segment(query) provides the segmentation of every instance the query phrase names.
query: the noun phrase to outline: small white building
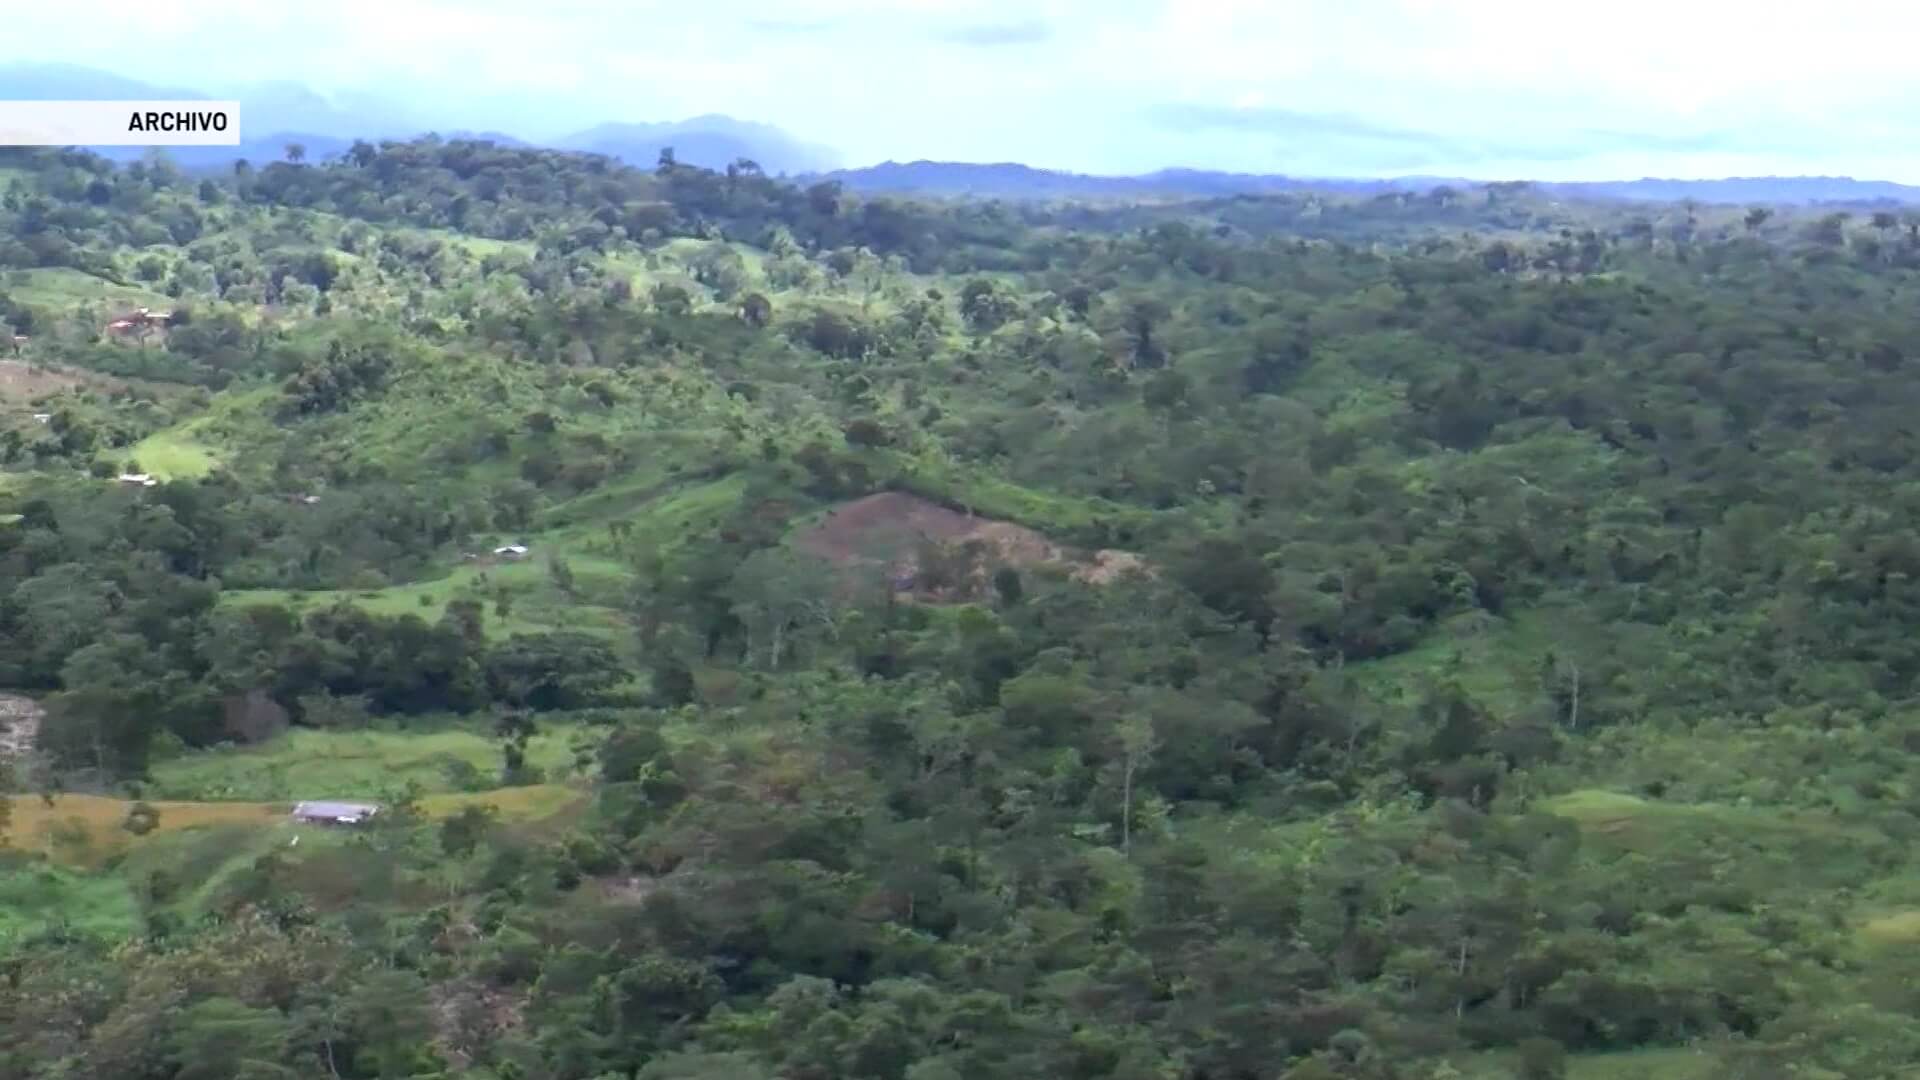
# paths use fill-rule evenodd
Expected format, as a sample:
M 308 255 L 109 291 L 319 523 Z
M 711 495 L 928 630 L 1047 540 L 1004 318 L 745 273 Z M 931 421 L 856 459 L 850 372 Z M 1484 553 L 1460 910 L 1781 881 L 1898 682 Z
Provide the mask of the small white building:
M 35 413 L 32 418 L 37 422 L 43 424 L 49 423 L 51 419 L 51 414 L 47 413 Z
M 374 817 L 379 811 L 379 806 L 372 804 L 329 801 L 310 801 L 296 803 L 291 814 L 294 820 L 306 823 L 336 825 L 358 825 Z
M 119 483 L 135 486 L 151 487 L 156 485 L 158 481 L 148 474 L 120 474 L 117 479 Z
M 493 552 L 494 556 L 507 559 L 517 559 L 524 558 L 530 551 L 525 545 L 514 544 L 496 548 Z

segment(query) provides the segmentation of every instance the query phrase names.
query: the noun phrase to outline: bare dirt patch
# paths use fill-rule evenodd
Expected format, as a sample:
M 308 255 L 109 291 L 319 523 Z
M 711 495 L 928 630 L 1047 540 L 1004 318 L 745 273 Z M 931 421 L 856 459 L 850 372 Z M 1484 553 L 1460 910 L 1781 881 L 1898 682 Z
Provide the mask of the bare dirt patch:
M 0 406 L 21 406 L 61 391 L 86 386 L 110 393 L 126 390 L 146 393 L 160 400 L 168 400 L 191 392 L 195 388 L 182 384 L 108 375 L 97 372 L 26 360 L 0 359 Z
M 1145 560 L 1135 553 L 1109 549 L 1102 549 L 1093 553 L 1089 563 L 1076 574 L 1092 584 L 1107 584 L 1128 574 L 1137 572 L 1150 575 L 1152 569 Z
M 52 393 L 83 384 L 89 380 L 83 376 L 20 360 L 0 360 L 0 402 L 28 402 Z
M 973 516 L 903 492 L 884 492 L 837 505 L 822 522 L 796 537 L 797 547 L 850 572 L 884 576 L 894 590 L 930 602 L 964 600 L 978 594 L 998 567 L 1030 568 L 1059 565 L 1077 579 L 1097 584 L 1110 583 L 1129 571 L 1152 572 L 1139 555 L 1115 550 L 1088 552 L 1058 544 L 1035 530 L 1012 523 Z

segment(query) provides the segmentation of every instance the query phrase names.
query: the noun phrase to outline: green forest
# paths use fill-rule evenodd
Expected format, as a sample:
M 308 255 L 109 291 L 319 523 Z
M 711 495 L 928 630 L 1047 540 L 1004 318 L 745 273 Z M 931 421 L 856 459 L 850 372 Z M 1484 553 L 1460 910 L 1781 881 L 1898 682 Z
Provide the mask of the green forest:
M 1364 197 L 1324 191 L 1131 205 L 862 197 L 736 164 L 720 171 L 426 137 L 189 175 L 160 157 L 120 166 L 80 151 L 0 150 L 0 1080 L 1556 1080 L 1920 1077 L 1920 724 L 1920 217 L 1889 206 L 1744 207 L 1571 200 L 1513 183 Z M 359 827 L 297 822 L 296 802 L 375 803 Z

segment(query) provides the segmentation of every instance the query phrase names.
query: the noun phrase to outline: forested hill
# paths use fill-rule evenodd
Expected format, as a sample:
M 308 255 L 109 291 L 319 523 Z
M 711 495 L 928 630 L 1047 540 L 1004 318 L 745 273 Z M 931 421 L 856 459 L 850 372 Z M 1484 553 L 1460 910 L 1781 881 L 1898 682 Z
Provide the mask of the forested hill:
M 652 1080 L 1160 1080 L 1895 1076 L 1919 1067 L 1920 819 L 1920 440 L 1920 219 L 1898 213 L 1585 201 L 1519 184 L 1090 204 L 865 197 L 837 185 L 462 141 L 361 142 L 337 163 L 273 162 L 209 178 L 67 152 L 0 156 L 0 763 L 0 1077 Z M 372 824 L 325 829 L 288 819 L 295 800 L 376 801 Z

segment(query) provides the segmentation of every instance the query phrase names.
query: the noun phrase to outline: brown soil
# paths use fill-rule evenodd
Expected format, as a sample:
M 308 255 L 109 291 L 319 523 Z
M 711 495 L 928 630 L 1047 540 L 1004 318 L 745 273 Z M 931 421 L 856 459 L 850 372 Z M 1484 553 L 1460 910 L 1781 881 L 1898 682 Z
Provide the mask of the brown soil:
M 1130 570 L 1152 571 L 1137 554 L 1107 549 L 1090 553 L 1058 545 L 1037 531 L 1016 524 L 968 515 L 906 493 L 884 492 L 834 506 L 824 521 L 796 537 L 798 547 L 848 571 L 884 572 L 900 580 L 918 571 L 918 551 L 928 541 L 950 549 L 973 542 L 982 545 L 984 557 L 975 571 L 974 592 L 989 580 L 994 567 L 1004 565 L 1025 568 L 1047 565 L 1065 565 L 1073 577 L 1096 584 L 1107 584 Z M 906 591 L 922 601 L 957 600 L 966 596 L 932 593 L 916 586 Z
M 96 372 L 47 365 L 14 359 L 0 359 L 0 405 L 22 405 L 59 391 L 85 385 L 109 392 L 130 388 L 148 393 L 161 400 L 176 398 L 192 392 L 194 388 L 183 384 L 112 376 Z
M 87 382 L 82 376 L 63 372 L 17 360 L 0 360 L 0 402 L 27 402 L 52 393 Z
M 1107 584 L 1129 573 L 1136 572 L 1151 574 L 1151 567 L 1138 554 L 1110 549 L 1102 549 L 1093 553 L 1089 564 L 1075 574 L 1092 584 Z
M 981 522 L 968 516 L 910 495 L 886 491 L 832 507 L 823 523 L 798 538 L 801 548 L 841 565 L 910 549 L 920 537 L 955 543 L 968 535 Z

